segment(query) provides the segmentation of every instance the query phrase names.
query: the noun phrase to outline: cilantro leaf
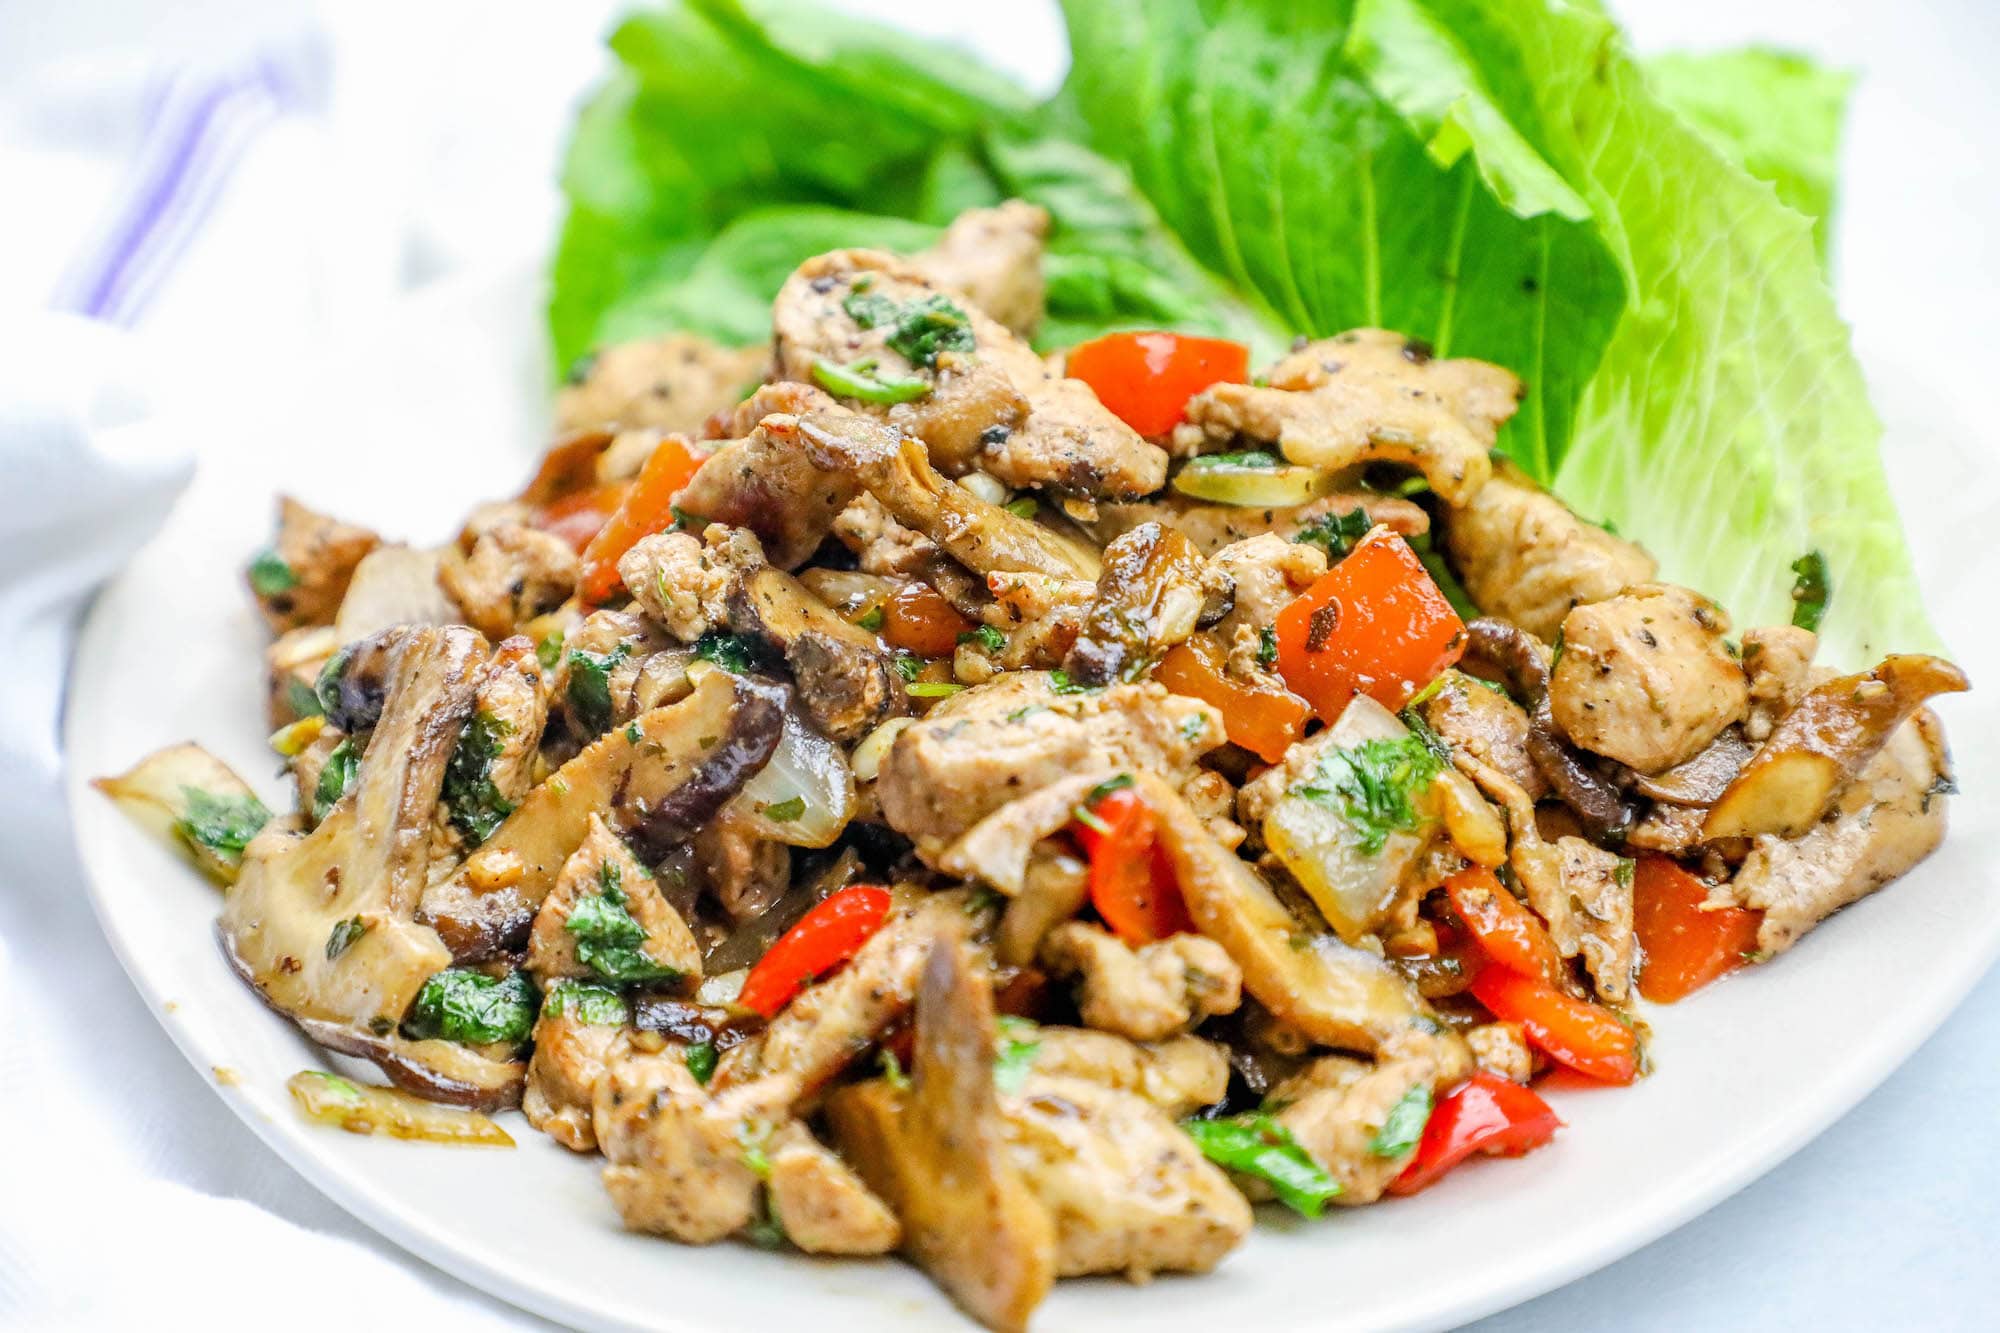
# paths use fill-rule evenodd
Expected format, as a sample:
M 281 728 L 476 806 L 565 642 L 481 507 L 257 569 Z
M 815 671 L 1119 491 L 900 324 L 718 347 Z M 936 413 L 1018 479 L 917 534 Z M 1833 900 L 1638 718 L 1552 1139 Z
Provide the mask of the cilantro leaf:
M 450 968 L 432 975 L 421 988 L 403 1025 L 405 1034 L 417 1040 L 436 1038 L 470 1044 L 525 1041 L 532 1029 L 536 1011 L 536 993 L 525 972 L 511 971 L 502 979 L 469 969 Z
M 1289 1130 L 1263 1111 L 1227 1118 L 1183 1121 L 1182 1126 L 1205 1155 L 1220 1167 L 1267 1182 L 1279 1200 L 1307 1218 L 1319 1217 L 1326 1203 L 1342 1191 L 1338 1182 L 1300 1146 Z

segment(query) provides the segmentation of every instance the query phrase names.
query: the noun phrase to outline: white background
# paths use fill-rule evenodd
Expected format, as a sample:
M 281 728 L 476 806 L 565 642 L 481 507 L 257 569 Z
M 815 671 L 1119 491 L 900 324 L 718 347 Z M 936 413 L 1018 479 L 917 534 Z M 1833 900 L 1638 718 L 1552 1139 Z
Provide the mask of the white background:
M 542 246 L 558 216 L 550 180 L 569 102 L 601 66 L 595 40 L 613 6 L 602 3 L 346 5 L 169 3 L 0 0 L 0 111 L 12 110 L 51 82 L 107 76 L 173 52 L 224 53 L 258 32 L 281 36 L 310 23 L 329 35 L 334 58 L 332 155 L 342 191 L 372 203 L 342 215 L 331 272 L 372 274 L 371 281 L 281 278 L 244 300 L 235 338 L 206 304 L 201 343 L 179 349 L 193 364 L 250 363 L 276 323 L 328 327 L 368 317 L 376 301 L 428 278 Z M 1954 1018 L 1888 1085 L 1788 1163 L 1701 1219 L 1605 1271 L 1488 1321 L 1482 1328 L 1991 1328 L 2000 1323 L 2000 1113 L 2000 978 L 1989 977 Z M 1879 401 L 1897 422 L 1978 422 L 1993 379 L 1994 236 L 2000 229 L 2000 11 L 1988 0 L 1852 4 L 1614 2 L 1642 50 L 1760 39 L 1804 49 L 1863 74 L 1850 122 L 1837 270 L 1841 300 L 1875 382 L 1953 385 L 1951 402 Z M 89 997 L 105 1024 L 140 1036 L 129 1074 L 144 1092 L 119 1110 L 128 1133 L 147 1146 L 133 1167 L 254 1204 L 308 1228 L 381 1244 L 301 1182 L 220 1106 L 124 989 L 85 915 L 35 945 L 69 951 L 80 975 L 113 975 L 113 986 Z M 25 127 L 0 115 L 0 304 L 39 304 L 67 248 L 104 208 L 103 179 L 78 166 L 74 188 L 27 201 L 3 183 L 25 160 Z M 986 57 L 1045 83 L 1061 51 L 1060 31 L 1042 4 L 1017 3 L 1003 41 L 984 43 Z M 941 33 L 989 28 L 997 0 L 981 4 L 849 4 Z M 1948 476 L 1896 477 L 1900 499 L 1927 523 L 1977 523 Z M 162 310 L 204 309 L 189 297 L 239 258 L 214 247 L 195 255 Z M 1990 435 L 1961 442 L 1967 465 L 1995 447 Z M 6 912 L 9 948 L 27 947 L 20 914 Z M 0 1210 L 36 1206 L 0 1185 Z M 1919 362 L 1922 377 L 1894 376 L 1888 368 Z M 521 1318 L 491 1306 L 495 1323 Z

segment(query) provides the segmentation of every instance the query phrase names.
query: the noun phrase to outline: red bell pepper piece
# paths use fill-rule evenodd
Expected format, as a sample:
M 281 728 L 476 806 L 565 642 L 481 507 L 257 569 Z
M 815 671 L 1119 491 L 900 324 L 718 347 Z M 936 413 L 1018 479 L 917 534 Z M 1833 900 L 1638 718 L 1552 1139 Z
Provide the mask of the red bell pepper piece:
M 629 481 L 594 486 L 569 493 L 539 509 L 531 520 L 533 526 L 560 538 L 581 556 L 622 503 L 631 486 Z
M 1087 382 L 1103 404 L 1143 436 L 1163 436 L 1183 420 L 1187 400 L 1216 383 L 1248 381 L 1248 346 L 1233 341 L 1160 332 L 1110 334 L 1071 349 L 1067 359 L 1067 375 Z
M 1677 863 L 1662 855 L 1639 858 L 1634 877 L 1634 927 L 1644 958 L 1638 986 L 1643 997 L 1657 1003 L 1673 1003 L 1743 965 L 1756 948 L 1763 913 L 1746 908 L 1707 908 L 1708 886 Z
M 772 944 L 747 977 L 736 1003 L 769 1018 L 781 1011 L 805 985 L 852 958 L 885 922 L 891 905 L 890 893 L 880 886 L 856 885 L 839 890 L 815 906 Z
M 1393 711 L 1401 709 L 1418 690 L 1458 660 L 1464 649 L 1464 625 L 1415 553 L 1401 537 L 1380 526 L 1364 537 L 1344 559 L 1280 612 L 1276 621 L 1279 672 L 1288 686 L 1329 722 L 1337 718 L 1354 694 L 1366 694 Z
M 1312 709 L 1300 697 L 1273 683 L 1230 675 L 1223 654 L 1212 637 L 1199 635 L 1171 649 L 1155 669 L 1154 678 L 1171 692 L 1204 700 L 1221 710 L 1228 739 L 1270 763 L 1280 762 L 1290 745 L 1303 737 Z
M 1156 820 L 1150 809 L 1130 787 L 1108 791 L 1081 809 L 1072 830 L 1090 862 L 1089 890 L 1092 903 L 1107 925 L 1126 943 L 1135 947 L 1194 929 L 1171 866 L 1157 840 Z
M 1452 907 L 1482 951 L 1493 961 L 1523 975 L 1539 978 L 1553 985 L 1562 976 L 1562 957 L 1540 919 L 1508 891 L 1490 870 L 1473 865 L 1446 878 L 1443 884 Z
M 694 453 L 682 438 L 668 435 L 655 448 L 622 501 L 583 552 L 579 591 L 586 602 L 594 605 L 608 599 L 620 586 L 616 562 L 643 537 L 666 530 L 674 522 L 673 502 L 698 469 L 705 456 Z
M 1536 977 L 1517 973 L 1507 966 L 1493 965 L 1482 968 L 1470 986 L 1471 994 L 1498 1019 L 1520 1024 L 1529 1043 L 1576 1072 L 1607 1083 L 1628 1084 L 1637 1076 L 1638 1036 L 1605 1007 L 1564 994 Z
M 1419 1192 L 1474 1152 L 1517 1157 L 1548 1142 L 1562 1123 L 1551 1108 L 1532 1090 L 1482 1070 L 1438 1102 L 1426 1126 L 1414 1157 L 1388 1189 L 1391 1194 L 1407 1195 Z

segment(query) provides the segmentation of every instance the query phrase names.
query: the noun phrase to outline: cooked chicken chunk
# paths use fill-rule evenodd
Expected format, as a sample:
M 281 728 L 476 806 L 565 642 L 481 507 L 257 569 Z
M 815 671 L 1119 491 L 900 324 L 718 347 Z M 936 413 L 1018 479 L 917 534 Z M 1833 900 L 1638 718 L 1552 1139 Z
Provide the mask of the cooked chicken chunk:
M 1261 630 L 1272 625 L 1280 611 L 1327 571 L 1326 553 L 1317 546 L 1291 541 L 1270 532 L 1229 544 L 1210 555 L 1210 562 L 1233 581 L 1234 598 L 1231 612 L 1215 626 L 1215 632 L 1228 643 L 1247 630 L 1253 639 Z
M 917 403 L 890 410 L 889 418 L 938 435 L 940 466 L 982 469 L 1011 486 L 1040 486 L 1075 495 L 1138 498 L 1164 485 L 1167 456 L 1107 410 L 1083 382 L 1056 377 L 1026 343 L 977 308 L 945 307 L 949 300 L 915 266 L 878 251 L 836 251 L 807 261 L 783 286 L 773 313 L 778 377 L 805 382 L 815 379 L 815 363 L 843 366 L 872 362 L 872 373 L 892 379 L 925 378 L 932 386 Z M 933 346 L 927 353 L 900 330 L 926 309 L 936 312 L 933 319 L 968 334 L 972 347 Z M 987 423 L 975 438 L 979 452 L 969 457 L 963 447 L 972 422 L 948 402 L 960 393 L 978 401 Z M 913 352 L 916 361 L 891 345 L 892 341 Z
M 530 935 L 527 967 L 542 984 L 563 977 L 597 977 L 616 982 L 662 977 L 700 977 L 702 954 L 690 928 L 661 892 L 658 883 L 599 815 L 592 813 L 584 842 L 565 862 L 554 886 L 539 908 Z
M 1059 693 L 1045 673 L 1011 673 L 947 699 L 897 737 L 883 763 L 877 789 L 886 821 L 933 854 L 1000 805 L 1089 766 L 1154 770 L 1177 786 L 1191 777 L 1193 762 L 1225 739 L 1219 712 L 1202 701 L 1170 694 L 1157 684 L 1117 685 L 1097 693 Z
M 1256 508 L 1199 502 L 1174 493 L 1141 502 L 1099 504 L 1097 519 L 1088 526 L 1098 540 L 1107 542 L 1144 522 L 1158 521 L 1186 535 L 1204 555 L 1214 557 L 1226 546 L 1269 533 L 1290 541 L 1304 528 L 1330 515 L 1343 515 L 1359 509 L 1367 515 L 1371 526 L 1381 524 L 1407 537 L 1430 531 L 1429 513 L 1407 499 L 1360 491 L 1334 493 L 1304 505 L 1285 508 Z
M 1415 467 L 1447 503 L 1463 505 L 1485 484 L 1492 471 L 1489 456 L 1499 427 L 1515 414 L 1522 389 L 1517 378 L 1501 368 L 1470 359 L 1435 360 L 1427 346 L 1383 329 L 1358 329 L 1310 344 L 1277 362 L 1267 373 L 1264 386 L 1220 383 L 1195 396 L 1186 407 L 1187 424 L 1176 433 L 1177 448 L 1222 446 L 1239 437 L 1275 442 L 1291 461 L 1332 471 L 1382 461 Z
M 1040 959 L 1053 975 L 1076 978 L 1078 1010 L 1087 1026 L 1138 1041 L 1157 1041 L 1183 1031 L 1210 1016 L 1233 1012 L 1241 1003 L 1241 971 L 1220 945 L 1199 935 L 1180 934 L 1133 949 L 1100 927 L 1073 921 L 1050 932 L 1041 946 Z
M 1778 722 L 1801 700 L 1813 684 L 1812 660 L 1817 648 L 1817 635 L 1812 631 L 1790 625 L 1752 628 L 1743 635 L 1742 664 L 1748 679 L 1749 709 L 1743 732 L 1751 742 L 1767 739 Z
M 1745 676 L 1724 641 L 1728 620 L 1713 602 L 1673 585 L 1645 584 L 1605 601 L 1577 607 L 1566 616 L 1561 627 L 1564 649 L 1551 674 L 1549 701 L 1556 722 L 1575 744 L 1649 774 L 1675 766 L 1699 753 L 1726 727 L 1742 719 L 1749 703 Z
M 1024 339 L 1034 334 L 1044 314 L 1044 282 L 1041 264 L 1042 248 L 1050 223 L 1046 210 L 1019 200 L 1009 200 L 994 208 L 969 209 L 956 217 L 935 246 L 911 257 L 911 264 L 937 285 L 957 294 Z
M 647 427 L 695 435 L 710 415 L 728 408 L 741 396 L 745 386 L 763 379 L 769 353 L 761 347 L 728 350 L 689 334 L 671 334 L 655 339 L 623 343 L 599 349 L 586 359 L 557 398 L 556 413 L 560 430 L 570 431 L 596 427 Z
M 833 462 L 812 457 L 810 443 L 794 431 L 774 432 L 761 425 L 765 415 L 789 421 L 786 412 L 822 411 L 839 415 L 831 400 L 808 385 L 782 385 L 763 390 L 745 406 L 769 406 L 772 410 L 749 425 L 745 436 L 730 440 L 705 459 L 678 499 L 679 507 L 698 522 L 720 523 L 756 534 L 772 563 L 783 569 L 795 569 L 811 555 L 831 531 L 835 520 L 861 491 L 861 477 Z
M 1530 722 L 1526 713 L 1502 691 L 1457 671 L 1447 672 L 1435 693 L 1418 706 L 1424 721 L 1450 746 L 1492 766 L 1521 786 L 1534 801 L 1546 794 L 1547 782 L 1528 754 Z
M 539 748 L 548 714 L 551 680 L 537 658 L 535 643 L 518 634 L 499 643 L 483 671 L 476 694 L 472 730 L 462 740 L 444 789 L 447 806 L 457 797 L 464 799 L 459 783 L 477 783 L 477 766 L 483 763 L 485 781 L 491 785 L 490 795 L 484 793 L 491 818 L 502 816 L 535 784 L 540 757 Z M 476 822 L 460 811 L 458 823 L 470 835 Z M 479 753 L 467 752 L 469 744 Z
M 1035 1033 L 1036 1052 L 1031 1066 L 1039 1076 L 1080 1078 L 1144 1098 L 1166 1115 L 1177 1120 L 1201 1108 L 1221 1102 L 1228 1090 L 1230 1067 L 1224 1047 L 1186 1034 L 1166 1041 L 1142 1045 L 1110 1033 L 1081 1028 L 1042 1026 Z
M 1400 1151 L 1390 1151 L 1378 1138 L 1393 1109 L 1416 1087 L 1437 1094 L 1465 1075 L 1471 1062 L 1462 1040 L 1448 1034 L 1406 1055 L 1386 1056 L 1378 1065 L 1338 1055 L 1323 1056 L 1271 1091 L 1270 1102 L 1283 1106 L 1275 1118 L 1342 1187 L 1334 1202 L 1348 1207 L 1375 1202 L 1407 1164 L 1416 1146 L 1414 1140 Z
M 807 1254 L 878 1255 L 894 1250 L 901 1240 L 901 1226 L 895 1215 L 844 1161 L 817 1141 L 804 1126 L 793 1121 L 770 1136 L 768 1151 L 768 1187 L 771 1212 L 792 1243 Z
M 622 1023 L 591 1023 L 575 1012 L 556 1012 L 561 1005 L 545 1003 L 533 1032 L 534 1051 L 530 1061 L 521 1110 L 532 1125 L 574 1151 L 589 1152 L 597 1148 L 592 1109 L 596 1084 L 603 1078 L 614 1053 L 626 1039 Z
M 1462 1034 L 1479 1069 L 1519 1083 L 1526 1084 L 1534 1072 L 1534 1060 L 1520 1024 L 1505 1022 L 1492 1022 L 1471 1027 Z
M 260 611 L 274 634 L 332 623 L 359 563 L 381 544 L 375 532 L 318 513 L 288 497 L 280 497 L 277 533 L 271 548 L 254 563 L 248 577 Z
M 763 551 L 750 531 L 713 524 L 700 537 L 679 530 L 645 536 L 622 556 L 617 565 L 624 585 L 647 616 L 676 639 L 692 645 L 701 635 L 725 625 L 728 619 L 728 596 L 739 575 L 764 565 Z
M 1581 955 L 1601 997 L 1615 1004 L 1629 999 L 1636 951 L 1631 870 L 1615 855 L 1579 837 L 1565 836 L 1556 841 L 1561 891 L 1558 899 L 1534 904 L 1548 920 L 1550 935 L 1565 958 Z
M 510 635 L 527 622 L 558 607 L 574 593 L 581 563 L 571 545 L 556 535 L 517 523 L 503 523 L 487 528 L 475 538 L 469 551 L 454 546 L 446 549 L 438 565 L 438 583 L 463 613 L 464 621 L 496 641 Z
M 693 839 L 694 859 L 707 889 L 733 922 L 750 921 L 766 912 L 790 886 L 791 853 L 787 845 L 764 838 L 737 820 L 723 816 L 702 829 Z
M 1159 1272 L 1207 1272 L 1248 1233 L 1253 1217 L 1248 1203 L 1184 1132 L 1145 1099 L 1078 1078 L 1031 1074 L 1018 1094 L 1001 1098 L 1010 1155 L 1031 1192 L 1048 1210 L 1056 1225 L 1058 1276 L 1117 1272 L 1139 1281 Z
M 1768 954 L 1781 953 L 1827 916 L 1888 884 L 1930 854 L 1942 840 L 1946 829 L 1946 794 L 1951 790 L 1948 760 L 1936 716 L 1925 709 L 1903 725 L 1838 798 L 1826 819 L 1797 839 L 1760 836 L 1727 889 L 1732 903 L 1764 912 L 1758 938 L 1759 948 Z
M 1643 549 L 1583 520 L 1512 467 L 1504 464 L 1489 483 L 1467 502 L 1446 511 L 1446 548 L 1471 600 L 1485 613 L 1511 622 L 1544 640 L 1552 640 L 1570 608 L 1610 598 L 1627 588 L 1653 579 L 1656 563 Z

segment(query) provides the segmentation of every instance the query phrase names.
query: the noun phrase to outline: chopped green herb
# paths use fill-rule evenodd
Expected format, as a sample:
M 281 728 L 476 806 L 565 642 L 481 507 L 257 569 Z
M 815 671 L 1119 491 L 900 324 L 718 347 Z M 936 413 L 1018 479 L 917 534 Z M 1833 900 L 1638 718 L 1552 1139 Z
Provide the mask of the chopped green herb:
M 910 1087 L 910 1081 L 894 1051 L 884 1048 L 877 1053 L 881 1076 L 891 1087 L 900 1091 L 907 1091 Z
M 1268 669 L 1275 665 L 1278 657 L 1278 643 L 1275 628 L 1271 626 L 1263 626 L 1259 632 L 1259 645 L 1257 653 L 1257 660 L 1260 666 Z
M 466 723 L 446 771 L 441 795 L 453 823 L 475 847 L 488 839 L 516 806 L 501 794 L 492 778 L 492 765 L 502 751 L 504 738 L 513 732 L 512 724 L 482 709 Z
M 1072 808 L 1072 817 L 1075 822 L 1082 824 L 1100 835 L 1108 835 L 1112 830 L 1111 826 L 1085 804 L 1079 803 Z
M 712 630 L 700 635 L 695 646 L 696 655 L 734 674 L 743 675 L 765 664 L 765 653 L 757 641 L 747 636 Z
M 690 1045 L 686 1048 L 684 1059 L 686 1067 L 698 1083 L 705 1086 L 713 1075 L 718 1059 L 716 1048 L 712 1041 L 702 1041 Z
M 1621 857 L 1617 859 L 1614 869 L 1614 882 L 1618 887 L 1629 889 L 1633 886 L 1636 875 L 1636 860 Z
M 1130 772 L 1121 772 L 1093 786 L 1085 795 L 1085 803 L 1092 805 L 1115 791 L 1129 789 L 1135 785 L 1135 778 Z
M 1031 519 L 1037 514 L 1039 507 L 1037 500 L 1031 497 L 1023 497 L 1009 501 L 1004 507 L 1008 512 L 1020 518 Z
M 628 743 L 636 745 L 642 741 L 644 734 L 636 720 L 627 724 L 624 735 Z
M 1441 763 L 1450 763 L 1452 758 L 1450 745 L 1429 723 L 1414 704 L 1405 708 L 1399 716 L 1408 728 Z
M 906 685 L 906 692 L 909 696 L 917 698 L 937 698 L 946 697 L 962 691 L 967 687 L 963 684 L 948 682 L 928 682 L 920 681 Z
M 860 628 L 870 632 L 879 631 L 883 626 L 885 619 L 884 608 L 880 605 L 870 606 L 854 623 Z
M 243 850 L 270 819 L 270 812 L 255 795 L 220 797 L 195 787 L 182 787 L 185 812 L 174 824 L 176 832 L 189 843 L 231 862 L 239 861 Z
M 1326 1203 L 1341 1192 L 1340 1184 L 1301 1147 L 1288 1129 L 1263 1111 L 1227 1118 L 1183 1121 L 1182 1126 L 1208 1158 L 1223 1168 L 1267 1182 L 1279 1200 L 1307 1218 L 1320 1217 Z
M 764 806 L 763 815 L 776 822 L 788 822 L 802 817 L 806 809 L 806 802 L 802 796 L 795 795 L 787 799 Z
M 962 643 L 973 643 L 989 654 L 1001 652 L 1006 648 L 1008 640 L 1004 632 L 994 626 L 982 624 L 973 630 L 959 635 L 957 642 Z
M 1011 1015 L 1001 1015 L 998 1019 L 999 1037 L 994 1064 L 995 1085 L 1003 1093 L 1017 1092 L 1030 1072 L 1042 1046 L 1038 1033 L 1038 1025 L 1030 1020 Z
M 872 329 L 896 321 L 902 307 L 891 298 L 870 292 L 858 281 L 851 292 L 842 302 L 843 310 L 863 329 Z
M 350 736 L 341 740 L 328 755 L 315 784 L 311 813 L 315 824 L 323 821 L 332 809 L 353 787 L 358 777 L 361 755 Z
M 1380 852 L 1392 834 L 1417 827 L 1420 817 L 1412 802 L 1416 794 L 1428 788 L 1442 770 L 1443 762 L 1416 734 L 1392 739 L 1373 739 L 1323 755 L 1311 777 L 1290 789 L 1292 795 L 1340 808 L 1353 831 L 1357 849 L 1368 856 Z
M 679 506 L 670 504 L 669 509 L 672 520 L 671 529 L 686 532 L 700 532 L 711 524 L 708 518 L 683 509 Z
M 613 714 L 609 680 L 611 672 L 629 657 L 631 650 L 629 644 L 619 643 L 606 655 L 578 649 L 568 651 L 569 676 L 566 694 L 571 719 L 577 731 L 585 736 L 595 737 L 608 729 Z
M 1552 673 L 1560 663 L 1565 652 L 1565 639 L 1563 626 L 1559 625 L 1553 643 L 1549 668 Z
M 502 979 L 469 969 L 451 968 L 434 974 L 422 986 L 403 1023 L 405 1034 L 417 1040 L 436 1038 L 470 1044 L 525 1041 L 532 1029 L 536 1011 L 536 994 L 525 972 L 511 971 Z
M 315 679 L 314 692 L 323 714 L 334 714 L 338 707 L 340 683 L 350 657 L 350 651 L 344 648 L 330 656 Z
M 856 291 L 843 302 L 844 309 L 864 330 L 894 324 L 886 344 L 913 364 L 932 370 L 944 352 L 970 354 L 977 346 L 966 312 L 943 295 L 935 293 L 901 304 L 880 295 Z
M 1374 525 L 1365 509 L 1357 507 L 1342 513 L 1325 513 L 1303 526 L 1293 539 L 1295 543 L 1316 545 L 1326 552 L 1329 562 L 1335 562 L 1346 556 Z
M 1102 687 L 1091 686 L 1074 682 L 1067 672 L 1059 669 L 1049 672 L 1049 680 L 1052 690 L 1058 694 L 1092 694 L 1100 692 Z
M 736 1136 L 741 1153 L 742 1164 L 760 1179 L 768 1179 L 770 1172 L 770 1162 L 766 1145 L 772 1128 L 768 1123 L 761 1121 L 745 1121 L 738 1124 Z
M 893 667 L 901 679 L 906 682 L 914 682 L 923 669 L 923 663 L 912 655 L 900 652 L 893 660 Z
M 864 358 L 844 366 L 822 357 L 813 361 L 811 371 L 814 381 L 831 393 L 880 406 L 912 401 L 927 395 L 933 390 L 930 382 L 918 377 L 878 377 L 872 373 L 878 363 L 875 358 Z
M 784 1246 L 789 1239 L 767 1191 L 760 1199 L 755 1216 L 744 1227 L 743 1236 L 760 1249 L 775 1250 Z
M 1208 723 L 1206 716 L 1198 712 L 1185 718 L 1178 728 L 1183 741 L 1191 745 L 1200 743 L 1207 733 Z
M 536 654 L 539 664 L 546 670 L 553 670 L 562 659 L 562 652 L 565 636 L 562 630 L 554 630 L 543 637 L 537 645 Z
M 623 996 L 611 988 L 571 978 L 555 981 L 545 996 L 542 1007 L 544 1014 L 559 1018 L 573 1018 L 582 1024 L 594 1026 L 621 1026 L 629 1021 L 630 1014 L 628 1004 Z
M 1411 1086 L 1391 1110 L 1369 1145 L 1369 1152 L 1377 1157 L 1393 1159 L 1405 1156 L 1417 1147 L 1433 1109 L 1433 1091 L 1427 1082 L 1420 1082 Z
M 297 1077 L 312 1080 L 319 1084 L 342 1100 L 351 1103 L 358 1103 L 362 1098 L 361 1089 L 354 1083 L 338 1075 L 323 1071 L 307 1070 L 300 1073 Z
M 247 578 L 253 590 L 259 597 L 272 597 L 290 590 L 298 585 L 299 581 L 295 571 L 273 548 L 266 548 L 256 555 L 248 567 Z
M 1040 712 L 1051 711 L 1048 705 L 1034 704 L 1013 711 L 1006 715 L 1005 720 L 1010 723 L 1020 722 L 1026 718 Z
M 1789 566 L 1796 577 L 1791 594 L 1794 603 L 1792 625 L 1817 633 L 1830 603 L 1832 594 L 1831 582 L 1824 554 L 1812 549 Z
M 323 716 L 324 710 L 312 685 L 293 677 L 286 682 L 285 696 L 287 709 L 297 718 Z
M 599 869 L 599 892 L 579 896 L 563 926 L 576 939 L 577 961 L 608 982 L 626 983 L 674 978 L 680 973 L 660 965 L 642 950 L 649 934 L 631 914 L 622 885 L 620 866 L 607 860 Z
M 358 916 L 341 920 L 332 928 L 325 946 L 325 955 L 328 960 L 336 959 L 369 931 L 370 924 Z

